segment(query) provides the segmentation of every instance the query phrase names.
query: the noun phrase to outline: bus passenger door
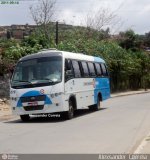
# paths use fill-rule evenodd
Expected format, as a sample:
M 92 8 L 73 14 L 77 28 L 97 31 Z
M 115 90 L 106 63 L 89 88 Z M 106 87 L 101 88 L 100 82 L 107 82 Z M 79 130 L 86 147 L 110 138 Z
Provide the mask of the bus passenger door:
M 83 83 L 81 83 L 81 74 L 78 61 L 74 60 L 66 60 L 65 63 L 65 91 L 66 95 L 71 96 L 69 95 L 74 95 L 76 97 L 77 107 L 79 108 L 83 108 L 84 102 L 83 103 L 84 98 L 82 94 L 84 94 L 80 91 L 82 90 Z

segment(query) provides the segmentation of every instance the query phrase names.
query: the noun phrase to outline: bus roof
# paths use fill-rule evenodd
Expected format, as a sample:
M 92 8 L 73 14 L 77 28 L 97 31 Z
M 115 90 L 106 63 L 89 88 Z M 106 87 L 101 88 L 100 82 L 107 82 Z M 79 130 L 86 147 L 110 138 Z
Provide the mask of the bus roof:
M 46 57 L 57 56 L 61 56 L 61 55 L 65 58 L 72 59 L 83 60 L 87 61 L 100 62 L 105 63 L 105 61 L 101 58 L 87 55 L 79 53 L 75 53 L 71 52 L 62 51 L 51 49 L 53 50 L 44 50 L 40 51 L 37 53 L 36 53 L 29 55 L 26 56 L 21 58 L 19 61 L 23 61 L 27 60 L 34 59 L 42 57 Z
M 105 62 L 102 58 L 98 57 L 91 56 L 79 53 L 77 53 L 67 52 L 63 51 L 63 54 L 65 58 L 75 59 L 80 60 L 84 60 L 96 62 L 100 62 L 105 63 Z

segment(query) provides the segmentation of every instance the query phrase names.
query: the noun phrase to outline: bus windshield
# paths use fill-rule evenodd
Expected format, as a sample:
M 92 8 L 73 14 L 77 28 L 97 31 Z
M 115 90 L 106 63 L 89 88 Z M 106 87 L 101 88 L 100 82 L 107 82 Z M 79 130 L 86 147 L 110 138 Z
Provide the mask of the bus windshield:
M 17 65 L 12 78 L 11 85 L 13 87 L 22 86 L 22 88 L 23 88 L 34 85 L 34 87 L 39 86 L 43 86 L 51 84 L 55 84 L 61 82 L 62 80 L 62 58 L 59 56 L 55 57 L 43 57 L 35 59 L 32 59 L 24 61 L 20 61 Z

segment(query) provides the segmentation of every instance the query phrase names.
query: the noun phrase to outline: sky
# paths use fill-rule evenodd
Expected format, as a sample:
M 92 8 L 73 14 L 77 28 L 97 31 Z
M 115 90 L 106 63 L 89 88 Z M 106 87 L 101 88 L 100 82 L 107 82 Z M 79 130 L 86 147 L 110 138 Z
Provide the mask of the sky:
M 106 9 L 111 12 L 114 12 L 117 17 L 119 23 L 114 24 L 112 27 L 113 32 L 116 33 L 120 31 L 124 31 L 128 29 L 132 29 L 137 33 L 142 34 L 146 33 L 150 31 L 150 1 L 148 0 L 57 0 L 55 8 L 55 17 L 54 21 L 65 22 L 66 24 L 79 25 L 86 25 L 86 19 L 87 15 L 91 15 L 102 9 Z M 0 26 L 16 24 L 34 24 L 29 8 L 31 5 L 35 6 L 38 4 L 38 0 L 19 0 L 19 4 L 1 4 L 1 2 L 4 0 L 0 0 L 0 21 Z

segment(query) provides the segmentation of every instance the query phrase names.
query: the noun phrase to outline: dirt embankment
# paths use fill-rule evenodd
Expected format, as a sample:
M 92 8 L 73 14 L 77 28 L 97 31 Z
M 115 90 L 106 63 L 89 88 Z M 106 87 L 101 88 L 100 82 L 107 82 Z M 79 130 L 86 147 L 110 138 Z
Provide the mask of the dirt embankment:
M 6 118 L 11 116 L 12 114 L 11 108 L 9 104 L 9 101 L 6 99 L 0 99 L 0 119 L 6 119 Z

